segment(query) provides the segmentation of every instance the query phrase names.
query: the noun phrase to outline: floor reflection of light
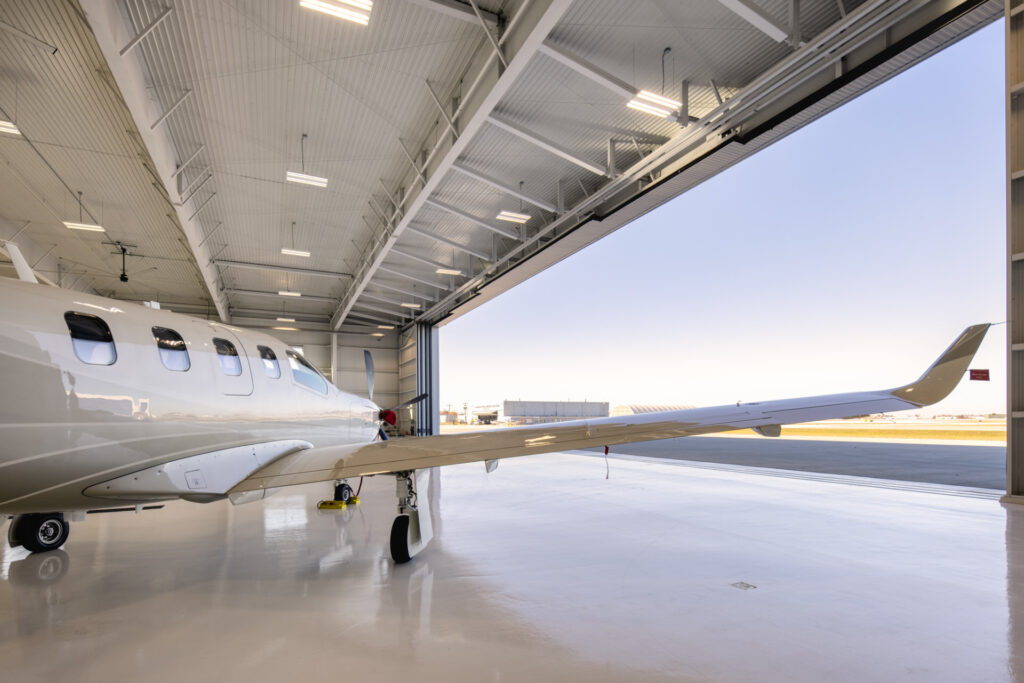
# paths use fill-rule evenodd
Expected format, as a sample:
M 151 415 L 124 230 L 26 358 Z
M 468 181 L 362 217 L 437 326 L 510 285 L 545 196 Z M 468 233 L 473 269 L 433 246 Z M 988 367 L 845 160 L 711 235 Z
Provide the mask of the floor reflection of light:
M 281 531 L 306 527 L 308 520 L 305 504 L 305 496 L 285 496 L 283 497 L 276 497 L 266 504 L 264 508 L 264 526 L 266 531 Z
M 11 563 L 25 558 L 30 554 L 24 547 L 14 547 L 4 544 L 2 556 L 0 559 L 0 580 L 8 581 L 9 575 L 9 571 Z

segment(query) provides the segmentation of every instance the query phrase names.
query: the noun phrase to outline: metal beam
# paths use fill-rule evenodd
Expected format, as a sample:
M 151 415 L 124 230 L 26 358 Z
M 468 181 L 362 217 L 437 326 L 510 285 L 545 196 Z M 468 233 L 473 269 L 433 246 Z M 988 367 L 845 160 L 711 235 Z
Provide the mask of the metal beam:
M 120 50 L 119 55 L 122 57 L 136 46 L 165 19 L 172 13 L 173 8 L 168 7 L 152 22 L 140 31 L 138 35 L 134 38 Z
M 297 302 L 308 301 L 334 303 L 336 299 L 329 297 L 307 295 L 295 296 L 283 296 L 276 292 L 271 292 L 252 290 L 230 289 L 225 289 L 224 292 L 228 294 L 232 294 L 263 297 L 270 297 L 279 299 L 292 300 Z
M 427 285 L 443 291 L 449 291 L 449 288 L 445 286 L 404 272 L 381 266 L 377 269 L 382 273 L 386 273 L 407 279 Z
M 423 292 L 417 292 L 413 290 L 409 290 L 383 283 L 378 280 L 373 283 L 373 287 L 378 287 L 403 294 L 432 301 L 436 301 L 436 297 L 432 295 L 429 295 Z
M 188 222 L 191 222 L 206 206 L 216 195 L 216 192 L 212 192 L 196 209 L 188 218 Z
M 396 247 L 392 249 L 391 253 L 400 255 L 409 259 L 417 261 L 436 269 L 451 269 L 453 266 L 440 263 L 402 250 Z
M 491 186 L 500 191 L 518 198 L 540 208 L 548 211 L 554 213 L 556 212 L 556 206 L 550 202 L 532 197 L 521 192 L 518 189 L 509 187 L 498 180 L 492 178 L 482 173 L 469 168 L 459 163 L 453 163 L 452 168 L 468 176 Z
M 582 159 L 554 142 L 529 131 L 518 125 L 499 117 L 492 113 L 488 120 L 491 124 L 557 156 L 597 175 L 609 176 L 607 170 L 597 165 Z
M 450 117 L 441 101 L 430 85 L 429 81 L 424 81 L 426 87 L 437 107 L 453 135 L 457 138 L 459 134 L 452 118 Z
M 546 40 L 539 48 L 540 52 L 570 68 L 578 73 L 616 93 L 626 99 L 631 99 L 638 93 L 634 87 L 600 68 Z
M 174 143 L 166 127 L 155 130 L 150 128 L 154 106 L 151 96 L 151 85 L 140 59 L 119 58 L 118 51 L 129 38 L 120 10 L 121 5 L 103 0 L 79 0 L 78 4 L 84 12 L 108 67 L 127 106 L 139 135 L 168 196 L 179 197 L 175 171 L 185 166 L 177 163 L 185 155 Z M 212 257 L 207 241 L 218 229 L 204 235 L 204 229 L 200 222 L 188 222 L 188 207 L 174 206 L 173 211 L 183 232 L 210 297 L 216 307 L 219 318 L 224 322 L 229 322 L 228 301 L 222 291 L 219 272 L 209 262 Z
M 490 30 L 475 0 L 469 0 L 471 6 L 478 20 L 481 27 L 492 46 L 497 57 L 502 64 L 503 68 L 507 68 L 508 63 L 502 51 L 501 47 Z
M 400 306 L 404 302 L 377 294 L 369 292 L 363 292 L 362 298 L 389 304 Z M 413 311 L 417 309 L 409 309 Z M 413 303 L 412 301 L 407 303 Z
M 410 225 L 406 230 L 410 232 L 436 241 L 485 261 L 490 261 L 490 255 L 463 245 L 449 239 Z
M 329 315 L 325 314 L 285 312 L 281 310 L 255 309 L 231 307 L 230 310 L 233 315 L 235 314 L 250 318 L 271 318 L 284 317 L 293 318 L 299 322 L 329 322 Z
M 777 42 L 781 42 L 789 38 L 789 30 L 776 20 L 763 9 L 750 0 L 717 0 L 724 6 Z
M 464 90 L 456 116 L 462 124 L 462 135 L 453 141 L 444 135 L 432 135 L 433 147 L 427 159 L 440 152 L 444 155 L 432 162 L 433 171 L 417 195 L 407 202 L 406 212 L 390 233 L 366 257 L 356 273 L 355 281 L 340 303 L 331 322 L 335 329 L 341 326 L 346 316 L 382 265 L 390 250 L 422 207 L 428 197 L 438 189 L 452 165 L 465 150 L 470 141 L 485 124 L 487 117 L 514 85 L 517 79 L 526 69 L 544 40 L 573 4 L 573 0 L 535 0 L 520 5 L 498 42 L 516 46 L 515 54 L 509 54 L 509 67 L 499 74 L 493 67 L 496 59 L 493 54 L 483 61 L 468 89 Z M 433 283 L 426 283 L 447 291 L 449 289 Z
M 510 230 L 491 224 L 486 221 L 455 207 L 448 204 L 432 198 L 425 198 L 424 203 L 442 210 L 462 218 L 486 229 L 513 240 L 520 240 L 520 236 L 516 233 Z
M 456 0 L 406 0 L 412 3 L 445 15 L 451 18 L 470 23 L 477 24 L 478 20 L 471 6 Z M 496 26 L 499 22 L 498 16 L 486 10 L 479 11 L 483 21 L 492 26 Z
M 198 149 L 183 162 L 176 169 L 171 175 L 171 179 L 175 179 L 183 170 L 205 150 L 205 144 L 201 144 Z
M 351 316 L 362 318 L 367 320 L 376 321 L 383 324 L 393 324 L 397 326 L 403 323 L 402 317 L 394 318 L 384 318 L 372 314 L 359 311 L 354 311 Z
M 185 192 L 186 196 L 180 199 L 180 204 L 185 204 L 207 184 L 213 177 L 213 173 L 211 172 L 204 177 L 204 175 L 209 168 L 207 168 L 185 188 Z M 189 190 L 196 181 L 201 178 L 203 179 L 195 189 L 190 191 Z
M 38 47 L 48 51 L 52 55 L 57 53 L 58 48 L 37 38 L 34 36 L 6 22 L 0 21 L 0 29 L 29 42 Z
M 211 262 L 216 266 L 244 269 L 275 271 L 304 275 L 330 278 L 335 279 L 349 277 L 353 276 L 348 273 L 343 273 L 295 267 L 274 265 L 230 260 L 215 259 Z
M 150 131 L 154 130 L 179 108 L 192 93 L 192 90 L 186 90 L 184 94 L 173 104 L 150 126 Z
M 402 321 L 411 314 L 412 309 L 396 311 L 365 303 L 361 300 L 354 305 L 354 308 L 358 308 L 373 311 L 390 315 Z

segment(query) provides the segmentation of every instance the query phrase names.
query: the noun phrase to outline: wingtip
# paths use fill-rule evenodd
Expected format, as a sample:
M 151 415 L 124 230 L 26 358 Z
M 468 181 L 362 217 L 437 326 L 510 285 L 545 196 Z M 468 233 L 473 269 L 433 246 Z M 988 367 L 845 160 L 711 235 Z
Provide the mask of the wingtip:
M 891 391 L 892 395 L 917 405 L 924 406 L 934 404 L 948 396 L 959 383 L 979 348 L 992 323 L 982 323 L 968 326 L 917 381 Z

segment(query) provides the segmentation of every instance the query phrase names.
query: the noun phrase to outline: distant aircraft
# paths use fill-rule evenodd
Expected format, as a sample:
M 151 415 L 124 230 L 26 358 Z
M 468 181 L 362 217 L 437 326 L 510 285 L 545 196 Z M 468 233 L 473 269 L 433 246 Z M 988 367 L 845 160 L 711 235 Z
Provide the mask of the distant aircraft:
M 67 540 L 70 520 L 81 520 L 89 510 L 143 505 L 178 498 L 199 503 L 227 499 L 236 504 L 258 500 L 283 486 L 335 480 L 341 498 L 350 492 L 344 479 L 367 475 L 393 475 L 399 507 L 389 535 L 393 560 L 405 563 L 433 537 L 429 514 L 420 514 L 429 497 L 427 468 L 485 460 L 490 471 L 500 458 L 749 428 L 765 436 L 779 436 L 780 425 L 918 408 L 940 401 L 958 384 L 990 325 L 969 326 L 918 381 L 895 389 L 634 415 L 459 434 L 383 440 L 382 421 L 394 419 L 394 413 L 333 386 L 299 354 L 271 336 L 218 323 L 30 282 L 0 278 L 0 372 L 4 385 L 0 415 L 0 513 L 12 515 L 8 541 L 34 552 L 57 549 Z M 368 363 L 369 393 L 372 399 L 372 363 Z

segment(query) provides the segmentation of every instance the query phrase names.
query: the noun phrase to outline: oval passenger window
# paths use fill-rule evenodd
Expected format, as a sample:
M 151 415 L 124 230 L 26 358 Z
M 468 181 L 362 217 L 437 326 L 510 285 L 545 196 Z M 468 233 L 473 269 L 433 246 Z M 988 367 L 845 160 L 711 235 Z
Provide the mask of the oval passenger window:
M 107 324 L 99 317 L 93 315 L 68 311 L 63 315 L 69 330 L 75 355 L 84 363 L 98 365 L 112 365 L 117 359 L 116 350 L 111 332 Z
M 219 338 L 214 338 L 213 340 L 218 356 L 221 368 L 225 375 L 234 376 L 238 376 L 242 374 L 242 365 L 237 351 L 234 345 L 230 341 Z
M 161 361 L 168 370 L 183 372 L 189 370 L 190 362 L 184 339 L 175 331 L 165 327 L 153 326 L 152 332 L 157 344 Z
M 280 378 L 281 372 L 279 363 L 274 352 L 268 347 L 262 345 L 257 347 L 266 376 L 275 379 Z

